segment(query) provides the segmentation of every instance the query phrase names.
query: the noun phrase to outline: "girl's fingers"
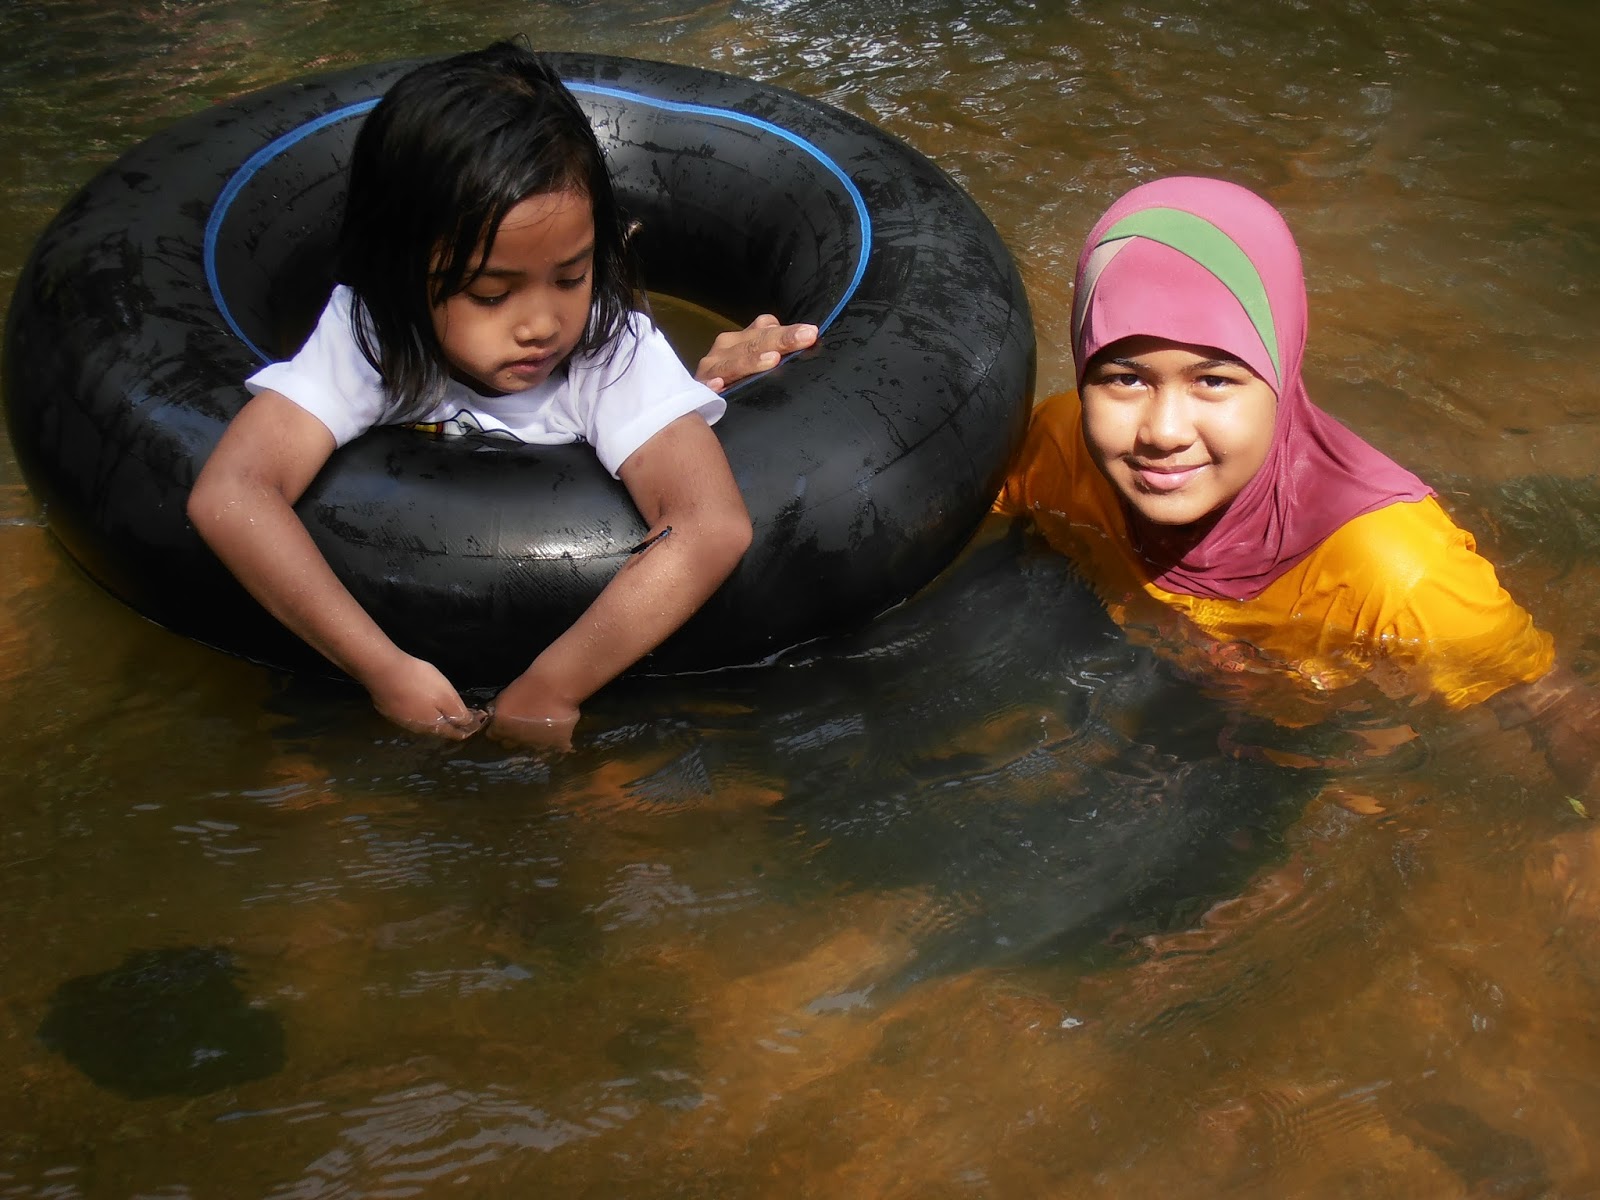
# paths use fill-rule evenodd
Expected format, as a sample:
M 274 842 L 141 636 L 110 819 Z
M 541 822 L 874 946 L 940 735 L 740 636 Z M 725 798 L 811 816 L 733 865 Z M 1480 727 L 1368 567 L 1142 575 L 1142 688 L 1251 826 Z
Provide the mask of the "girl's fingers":
M 817 326 L 809 324 L 799 324 L 788 327 L 785 331 L 782 338 L 783 348 L 787 351 L 792 351 L 807 348 L 815 344 L 819 335 L 819 330 Z
M 463 738 L 472 736 L 482 728 L 488 719 L 488 714 L 481 710 L 468 708 L 461 715 L 445 718 L 451 728 L 459 732 L 459 736 Z

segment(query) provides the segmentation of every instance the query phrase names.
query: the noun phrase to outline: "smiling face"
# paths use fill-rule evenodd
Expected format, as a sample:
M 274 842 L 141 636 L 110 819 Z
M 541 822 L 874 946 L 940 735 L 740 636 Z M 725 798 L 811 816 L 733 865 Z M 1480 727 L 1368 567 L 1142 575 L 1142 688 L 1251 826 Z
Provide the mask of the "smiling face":
M 1094 461 L 1137 518 L 1153 526 L 1184 528 L 1220 515 L 1261 468 L 1272 445 L 1277 399 L 1272 387 L 1245 364 L 1219 350 L 1145 336 L 1125 337 L 1103 348 L 1091 360 L 1080 389 L 1085 439 Z
M 589 197 L 580 191 L 565 190 L 528 196 L 511 208 L 499 226 L 488 257 L 470 276 L 465 289 L 433 305 L 433 328 L 455 378 L 484 394 L 508 394 L 528 390 L 547 380 L 579 343 L 588 322 L 593 291 L 594 221 Z

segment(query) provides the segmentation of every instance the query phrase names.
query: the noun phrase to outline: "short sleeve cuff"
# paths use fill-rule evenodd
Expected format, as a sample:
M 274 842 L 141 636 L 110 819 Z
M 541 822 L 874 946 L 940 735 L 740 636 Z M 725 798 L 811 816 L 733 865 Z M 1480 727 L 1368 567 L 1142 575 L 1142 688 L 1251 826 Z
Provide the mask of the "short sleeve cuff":
M 690 388 L 677 393 L 615 430 L 607 431 L 596 439 L 593 448 L 600 462 L 614 478 L 618 476 L 622 466 L 632 454 L 673 421 L 691 413 L 697 413 L 710 425 L 714 425 L 726 412 L 726 402 L 720 395 L 701 385 L 695 384 Z
M 269 364 L 248 378 L 245 385 L 252 395 L 269 390 L 280 393 L 323 423 L 329 430 L 338 446 L 343 446 L 372 426 L 370 421 L 365 422 L 321 380 L 296 369 L 293 360 Z

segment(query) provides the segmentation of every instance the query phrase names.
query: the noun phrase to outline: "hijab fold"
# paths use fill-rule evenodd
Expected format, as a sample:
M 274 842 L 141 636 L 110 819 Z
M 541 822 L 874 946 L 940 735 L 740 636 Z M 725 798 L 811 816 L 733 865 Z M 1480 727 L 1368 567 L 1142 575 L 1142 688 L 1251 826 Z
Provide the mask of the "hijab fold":
M 1079 389 L 1091 358 L 1104 347 L 1129 336 L 1143 335 L 1222 350 L 1241 360 L 1273 387 L 1278 397 L 1272 443 L 1262 466 L 1204 537 L 1152 581 L 1168 592 L 1219 599 L 1251 600 L 1349 520 L 1396 502 L 1419 500 L 1432 493 L 1428 486 L 1309 401 L 1301 377 L 1307 329 L 1307 301 L 1299 252 L 1284 220 L 1268 202 L 1246 189 L 1220 180 L 1176 176 L 1141 185 L 1121 197 L 1096 224 L 1086 243 L 1077 268 L 1072 334 Z

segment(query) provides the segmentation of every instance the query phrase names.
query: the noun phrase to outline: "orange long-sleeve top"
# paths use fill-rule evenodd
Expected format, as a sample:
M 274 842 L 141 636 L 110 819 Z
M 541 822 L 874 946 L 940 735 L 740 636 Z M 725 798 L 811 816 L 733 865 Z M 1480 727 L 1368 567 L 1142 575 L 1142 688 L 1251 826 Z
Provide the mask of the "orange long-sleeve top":
M 1329 694 L 1365 679 L 1392 697 L 1435 697 L 1454 709 L 1479 702 L 1506 688 L 1543 677 L 1554 665 L 1553 641 L 1508 594 L 1469 533 L 1456 526 L 1433 498 L 1395 503 L 1348 521 L 1252 600 L 1212 599 L 1172 593 L 1157 586 L 1131 542 L 1122 505 L 1092 460 L 1081 435 L 1078 397 L 1069 392 L 1044 401 L 1034 410 L 1024 448 L 996 503 L 996 512 L 1031 517 L 1050 544 L 1076 564 L 1117 623 L 1193 671 L 1252 675 L 1250 690 L 1290 724 L 1307 701 L 1320 710 Z

